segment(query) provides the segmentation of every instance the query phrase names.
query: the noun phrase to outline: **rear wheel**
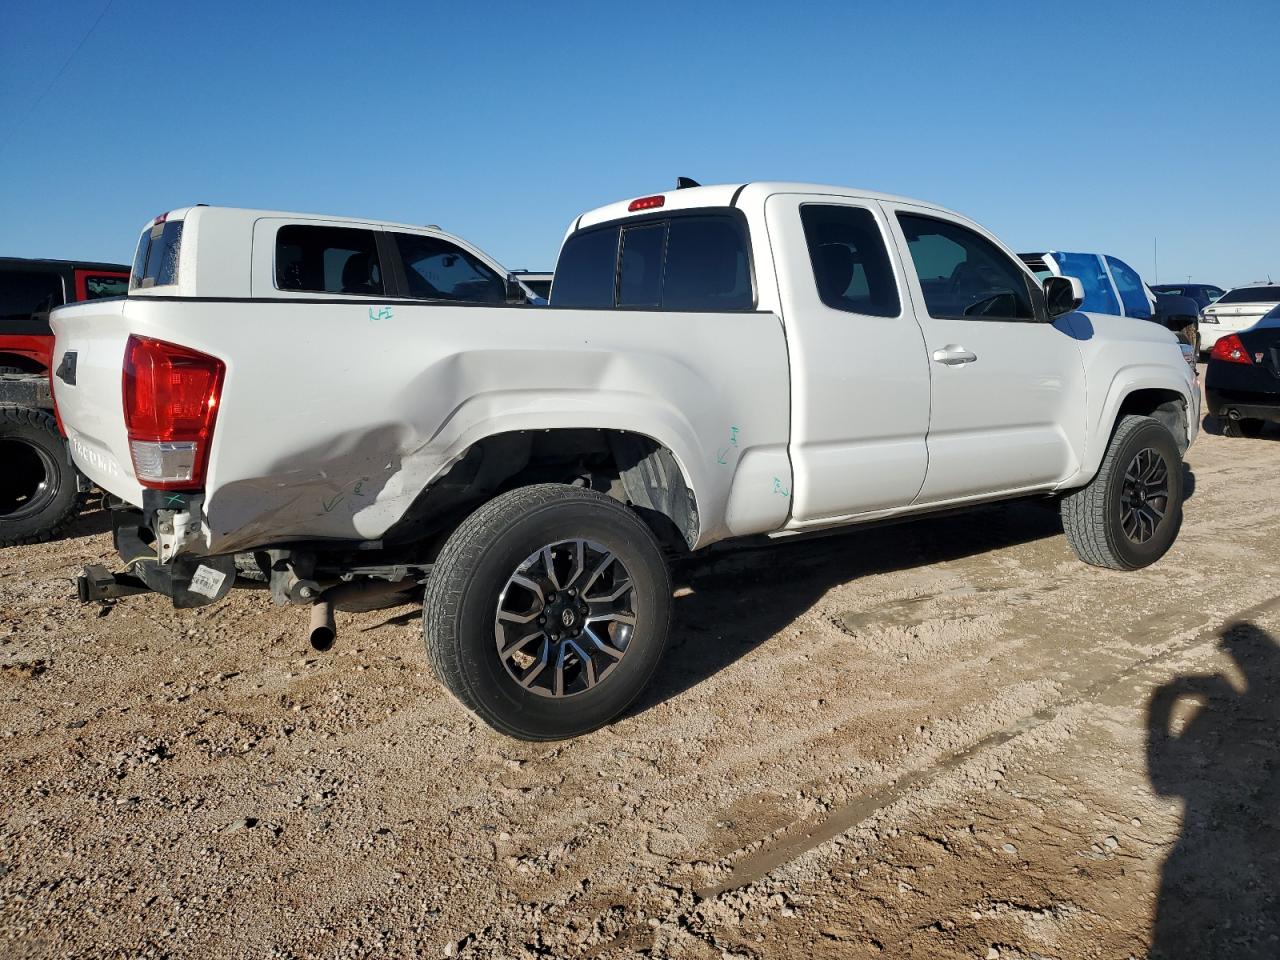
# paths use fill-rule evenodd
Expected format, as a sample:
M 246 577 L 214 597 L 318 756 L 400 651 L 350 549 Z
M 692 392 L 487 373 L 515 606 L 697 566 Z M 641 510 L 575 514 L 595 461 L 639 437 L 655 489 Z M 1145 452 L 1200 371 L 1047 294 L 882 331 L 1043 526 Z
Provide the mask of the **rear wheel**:
M 80 502 L 74 468 L 69 463 L 65 446 L 53 417 L 43 410 L 11 406 L 0 406 L 0 546 L 47 541 L 61 532 L 77 514 Z
M 1264 420 L 1249 418 L 1243 418 L 1236 420 L 1225 417 L 1222 422 L 1224 435 L 1233 438 L 1257 438 L 1261 436 L 1265 426 Z
M 426 648 L 438 677 L 462 703 L 499 731 L 528 741 L 570 738 L 600 727 L 622 713 L 650 680 L 666 647 L 671 607 L 670 574 L 652 531 L 627 507 L 599 493 L 558 484 L 541 484 L 503 493 L 468 517 L 449 538 L 432 568 L 423 605 Z
M 1062 517 L 1065 534 L 1077 556 L 1088 564 L 1129 571 L 1146 566 L 1161 558 L 1175 540 L 1182 521 L 1182 461 L 1172 434 L 1162 423 L 1150 417 L 1126 416 L 1119 422 L 1097 474 L 1088 485 L 1062 498 Z

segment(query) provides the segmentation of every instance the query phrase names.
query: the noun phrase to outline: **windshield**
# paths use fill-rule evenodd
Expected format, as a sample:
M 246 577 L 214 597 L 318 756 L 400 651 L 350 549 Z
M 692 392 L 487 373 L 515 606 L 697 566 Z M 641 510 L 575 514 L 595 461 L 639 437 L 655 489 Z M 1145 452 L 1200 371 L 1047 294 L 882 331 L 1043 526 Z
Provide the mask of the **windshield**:
M 1236 288 L 1226 293 L 1215 302 L 1219 304 L 1246 303 L 1280 303 L 1280 284 L 1270 286 L 1259 286 Z

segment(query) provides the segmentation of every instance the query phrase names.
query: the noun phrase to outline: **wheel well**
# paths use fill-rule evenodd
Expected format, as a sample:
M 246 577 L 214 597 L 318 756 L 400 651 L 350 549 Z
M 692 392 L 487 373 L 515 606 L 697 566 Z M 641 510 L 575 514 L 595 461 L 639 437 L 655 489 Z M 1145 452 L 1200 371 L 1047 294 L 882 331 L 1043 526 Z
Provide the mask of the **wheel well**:
M 1185 397 L 1177 391 L 1164 389 L 1149 388 L 1134 391 L 1125 397 L 1117 413 L 1115 424 L 1127 415 L 1149 416 L 1164 424 L 1174 437 L 1180 453 L 1184 454 L 1189 446 L 1187 406 Z
M 679 551 L 690 550 L 698 538 L 699 518 L 695 499 L 671 450 L 647 436 L 629 431 L 598 429 L 555 429 L 538 431 L 515 431 L 492 435 L 474 443 L 443 475 L 429 485 L 418 497 L 402 519 L 383 537 L 388 544 L 444 539 L 477 505 L 507 490 L 536 483 L 563 483 L 597 490 L 633 507 L 666 547 Z

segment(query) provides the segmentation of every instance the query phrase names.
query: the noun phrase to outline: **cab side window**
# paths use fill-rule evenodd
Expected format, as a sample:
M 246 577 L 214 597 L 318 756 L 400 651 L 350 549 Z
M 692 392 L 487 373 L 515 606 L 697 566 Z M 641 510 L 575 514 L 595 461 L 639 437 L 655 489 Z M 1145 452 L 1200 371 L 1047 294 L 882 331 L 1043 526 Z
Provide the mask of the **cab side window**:
M 280 290 L 353 295 L 382 295 L 384 291 L 382 268 L 378 255 L 375 231 L 365 229 L 304 225 L 296 224 L 281 227 L 277 233 L 275 256 L 276 287 Z
M 893 317 L 900 315 L 900 301 L 892 266 L 882 233 L 872 213 L 864 208 L 837 205 L 805 204 L 800 209 L 802 223 L 819 296 L 824 304 L 833 309 L 870 316 Z
M 128 278 L 107 276 L 89 275 L 85 277 L 85 291 L 87 300 L 124 296 L 128 291 Z
M 420 235 L 397 233 L 393 237 L 403 262 L 408 295 L 415 298 L 478 303 L 503 303 L 506 296 L 503 278 L 470 253 L 443 239 Z
M 1035 319 L 1027 274 L 1006 255 L 984 237 L 958 224 L 925 216 L 899 213 L 898 218 L 907 242 L 929 315 L 936 318 L 1011 321 L 1030 321 Z
M 1123 303 L 1126 315 L 1149 320 L 1152 316 L 1152 310 L 1141 279 L 1133 269 L 1115 257 L 1107 256 L 1106 259 Z

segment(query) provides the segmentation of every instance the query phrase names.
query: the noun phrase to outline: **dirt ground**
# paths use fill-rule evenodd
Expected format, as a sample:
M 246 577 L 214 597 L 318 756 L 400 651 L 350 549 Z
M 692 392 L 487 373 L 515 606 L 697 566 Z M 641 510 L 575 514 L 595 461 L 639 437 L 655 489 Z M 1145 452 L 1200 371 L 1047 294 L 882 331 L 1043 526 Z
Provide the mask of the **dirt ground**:
M 1129 575 L 1087 567 L 1073 559 L 1054 513 L 1031 503 L 814 540 L 707 555 L 681 571 L 673 647 L 653 689 L 624 720 L 577 741 L 532 746 L 499 737 L 472 719 L 435 682 L 423 653 L 417 609 L 341 615 L 334 651 L 318 656 L 304 642 L 305 610 L 273 608 L 264 592 L 238 591 L 217 607 L 178 612 L 157 596 L 80 608 L 71 580 L 85 562 L 114 563 L 102 513 L 86 514 L 71 540 L 0 551 L 0 952 L 4 957 L 336 957 L 355 956 L 777 958 L 840 957 L 985 958 L 1280 957 L 1280 431 L 1254 441 L 1203 434 L 1188 456 L 1194 487 L 1176 548 L 1156 567 Z

